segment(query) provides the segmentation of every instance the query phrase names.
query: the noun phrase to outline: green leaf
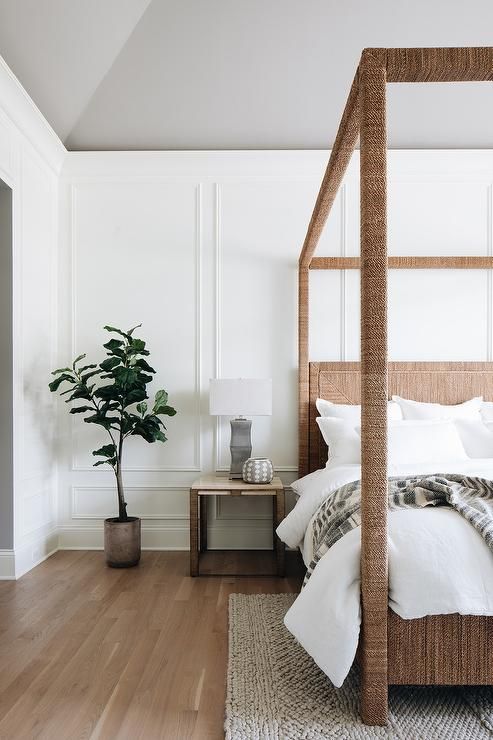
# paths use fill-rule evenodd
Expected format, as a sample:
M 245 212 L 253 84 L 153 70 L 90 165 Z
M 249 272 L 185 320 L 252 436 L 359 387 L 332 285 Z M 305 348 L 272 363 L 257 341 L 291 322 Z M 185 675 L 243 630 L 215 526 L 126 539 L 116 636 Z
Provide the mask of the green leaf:
M 144 340 L 136 338 L 132 338 L 130 344 L 131 348 L 135 350 L 135 351 L 139 351 L 143 349 L 145 349 L 145 344 L 146 344 Z
M 142 418 L 132 413 L 124 412 L 122 420 L 122 427 L 121 425 L 122 430 L 125 435 L 131 433 L 136 423 L 139 423 Z
M 113 417 L 105 416 L 97 412 L 91 416 L 84 418 L 84 423 L 93 423 L 101 426 L 107 430 L 114 429 L 118 429 L 118 425 L 120 421 L 118 417 Z
M 74 361 L 72 366 L 74 371 L 76 370 L 76 364 L 81 360 L 86 357 L 86 354 L 82 354 L 78 356 L 77 356 Z
M 50 374 L 55 375 L 62 373 L 69 372 L 69 373 L 72 372 L 72 368 L 68 367 L 64 367 L 66 368 L 60 368 L 55 370 Z
M 157 413 L 162 415 L 166 415 L 171 417 L 177 414 L 176 409 L 170 406 L 166 405 L 166 406 L 160 408 L 159 411 L 155 411 L 154 413 Z
M 97 366 L 97 364 L 89 364 L 79 368 L 79 373 L 82 373 L 90 369 L 96 368 Z
M 142 402 L 137 404 L 137 410 L 143 417 L 146 412 L 147 410 L 147 404 L 146 402 Z
M 147 442 L 152 443 L 155 441 L 155 431 L 152 427 L 148 425 L 143 422 L 136 424 L 132 432 L 132 436 L 140 436 L 144 438 Z
M 96 450 L 92 452 L 92 456 L 103 456 L 108 458 L 116 455 L 116 446 L 113 444 L 107 444 Z
M 75 383 L 75 379 L 71 375 L 65 374 L 60 375 L 54 380 L 49 383 L 49 388 L 51 392 L 57 391 L 59 387 L 62 383 L 66 381 L 71 383 Z
M 123 366 L 121 367 L 115 368 L 114 373 L 113 373 L 117 383 L 122 386 L 127 386 L 131 388 L 137 379 L 137 372 L 132 368 L 128 368 Z
M 108 372 L 110 371 L 121 363 L 121 357 L 111 356 L 106 359 L 102 362 L 101 362 L 99 366 L 103 371 Z
M 105 401 L 101 407 L 100 409 L 100 413 L 105 414 L 109 411 L 113 411 L 120 408 L 120 403 L 117 401 Z
M 123 341 L 119 340 L 112 338 L 112 339 L 107 342 L 108 343 L 103 344 L 103 347 L 107 349 L 110 353 L 114 353 L 116 349 L 121 351 L 123 345 Z
M 174 416 L 176 414 L 176 410 L 172 407 L 167 404 L 168 398 L 167 392 L 163 390 L 160 390 L 156 392 L 154 404 L 153 409 L 153 414 L 158 414 L 170 416 Z
M 135 361 L 134 366 L 139 368 L 149 373 L 153 373 L 157 372 L 142 358 L 140 358 Z
M 160 427 L 160 421 L 157 416 L 152 414 L 140 419 L 137 416 L 137 421 L 131 434 L 134 435 L 143 437 L 147 442 L 151 443 L 157 441 L 165 442 L 167 439 L 162 431 Z
M 149 351 L 144 348 L 146 344 L 143 340 L 139 339 L 131 338 L 131 342 L 129 344 L 128 351 L 127 349 L 129 355 L 135 355 L 139 354 L 144 355 L 150 355 Z
M 138 381 L 143 384 L 146 385 L 152 381 L 153 379 L 151 375 L 146 374 L 142 372 L 138 372 Z
M 142 402 L 148 398 L 145 388 L 138 387 L 131 390 L 126 394 L 125 399 L 125 407 L 126 407 L 135 403 Z
M 154 407 L 159 406 L 163 406 L 167 404 L 168 400 L 168 394 L 165 390 L 161 389 L 156 392 L 155 397 L 154 403 Z
M 136 329 L 141 327 L 142 325 L 142 323 L 139 324 L 128 330 L 127 329 L 127 333 L 130 337 L 132 335 L 135 330 Z
M 117 462 L 116 457 L 113 458 L 105 460 L 100 460 L 94 463 L 93 466 L 95 467 L 106 464 L 110 465 L 114 468 L 115 467 Z
M 106 324 L 103 328 L 107 331 L 116 333 L 122 336 L 128 340 L 130 340 L 130 335 L 122 330 L 118 329 L 118 328 L 107 325 Z
M 114 401 L 121 400 L 122 396 L 122 389 L 118 386 L 114 384 L 109 384 L 111 385 L 106 385 L 99 388 L 93 393 L 98 398 L 100 398 L 105 401 Z
M 93 407 L 89 406 L 82 406 L 80 407 L 73 407 L 69 412 L 70 414 L 74 414 L 83 413 L 89 411 L 93 411 L 94 409 Z
M 64 402 L 69 403 L 70 401 L 79 399 L 92 400 L 92 396 L 89 389 L 83 385 L 79 384 L 74 387 L 73 392 Z

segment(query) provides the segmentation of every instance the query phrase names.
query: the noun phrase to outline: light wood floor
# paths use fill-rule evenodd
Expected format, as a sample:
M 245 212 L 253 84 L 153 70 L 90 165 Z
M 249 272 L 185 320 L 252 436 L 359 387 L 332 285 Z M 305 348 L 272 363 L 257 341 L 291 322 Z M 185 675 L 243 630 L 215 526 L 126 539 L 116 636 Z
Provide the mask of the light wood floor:
M 288 562 L 288 578 L 264 577 L 188 577 L 188 553 L 145 552 L 139 567 L 125 571 L 105 568 L 102 552 L 68 551 L 56 554 L 16 582 L 0 582 L 0 740 L 28 740 L 39 737 L 48 740 L 134 740 L 181 739 L 212 740 L 222 738 L 227 650 L 227 600 L 231 592 L 255 593 L 291 592 L 300 589 L 300 568 Z

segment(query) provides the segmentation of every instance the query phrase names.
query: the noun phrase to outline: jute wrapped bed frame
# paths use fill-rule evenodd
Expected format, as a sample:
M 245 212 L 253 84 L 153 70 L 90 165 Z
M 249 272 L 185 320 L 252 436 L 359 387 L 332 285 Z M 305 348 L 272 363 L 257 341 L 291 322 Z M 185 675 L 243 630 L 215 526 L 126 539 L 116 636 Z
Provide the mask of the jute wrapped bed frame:
M 362 673 L 361 716 L 366 724 L 385 724 L 388 718 L 388 684 L 493 684 L 493 618 L 453 615 L 427 617 L 415 620 L 402 620 L 388 609 L 387 500 L 387 401 L 388 397 L 387 322 L 387 268 L 493 268 L 493 257 L 387 257 L 386 206 L 386 82 L 430 82 L 489 81 L 493 79 L 493 48 L 414 48 L 408 49 L 365 49 L 354 79 L 311 219 L 299 261 L 299 467 L 301 476 L 315 467 L 318 436 L 310 435 L 310 394 L 319 382 L 320 370 L 318 363 L 308 363 L 309 271 L 313 269 L 361 269 L 361 364 L 358 368 L 362 409 L 361 441 L 362 514 L 361 570 L 362 624 L 359 652 Z M 356 144 L 360 136 L 361 240 L 361 258 L 314 258 L 314 252 Z M 473 366 L 476 373 L 491 371 L 493 366 L 486 363 Z M 436 388 L 432 400 L 448 400 L 438 398 Z

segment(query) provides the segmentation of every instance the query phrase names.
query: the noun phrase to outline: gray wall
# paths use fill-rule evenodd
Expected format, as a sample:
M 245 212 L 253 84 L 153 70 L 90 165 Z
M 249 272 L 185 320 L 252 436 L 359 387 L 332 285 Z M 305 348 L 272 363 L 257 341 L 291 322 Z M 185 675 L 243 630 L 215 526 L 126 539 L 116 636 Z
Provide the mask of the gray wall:
M 0 179 L 0 345 L 1 349 L 0 358 L 0 549 L 13 549 L 13 451 L 12 396 L 13 386 L 12 363 L 12 191 Z

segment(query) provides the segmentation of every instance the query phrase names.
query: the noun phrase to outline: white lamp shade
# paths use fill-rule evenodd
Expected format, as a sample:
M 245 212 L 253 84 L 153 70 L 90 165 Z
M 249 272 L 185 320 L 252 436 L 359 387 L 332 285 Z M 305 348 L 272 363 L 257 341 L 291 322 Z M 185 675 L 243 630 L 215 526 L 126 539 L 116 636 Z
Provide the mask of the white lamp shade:
M 272 412 L 272 379 L 210 379 L 210 414 L 221 416 L 254 416 L 263 415 L 270 416 Z

